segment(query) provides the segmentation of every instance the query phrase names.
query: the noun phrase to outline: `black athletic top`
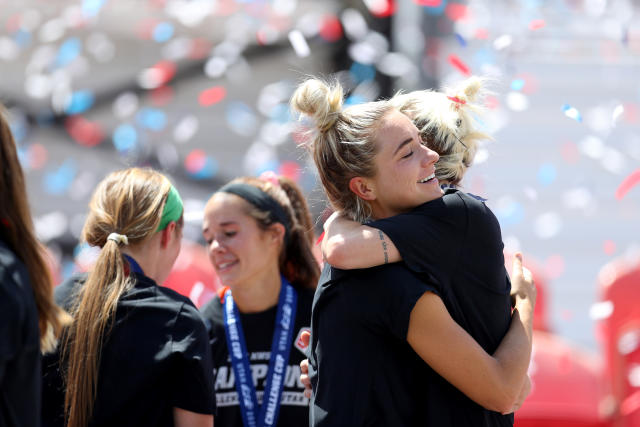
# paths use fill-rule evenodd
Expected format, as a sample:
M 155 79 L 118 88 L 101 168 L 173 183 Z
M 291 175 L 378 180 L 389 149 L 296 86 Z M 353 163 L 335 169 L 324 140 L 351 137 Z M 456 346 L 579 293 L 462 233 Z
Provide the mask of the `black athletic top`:
M 0 426 L 6 427 L 38 426 L 41 399 L 40 370 L 41 359 L 40 354 L 40 339 L 37 310 L 28 273 L 24 265 L 0 238 Z
M 158 286 L 151 278 L 134 273 L 136 281 L 135 286 L 121 297 L 118 303 L 113 327 L 103 345 L 100 362 L 97 393 L 90 426 L 173 426 L 173 407 L 203 414 L 214 414 L 213 382 L 210 352 L 205 324 L 200 314 L 189 299 L 167 288 Z M 64 390 L 59 369 L 59 354 L 45 357 L 43 392 L 43 426 L 63 426 Z M 86 275 L 73 277 L 55 289 L 56 301 L 68 309 L 75 296 L 75 290 L 85 282 Z
M 359 270 L 339 270 L 325 264 L 314 299 L 312 318 L 312 336 L 309 359 L 313 391 L 310 420 L 310 426 L 408 426 L 439 425 L 426 423 L 424 384 L 431 375 L 431 370 L 406 342 L 411 311 L 424 292 L 436 290 L 399 263 Z
M 397 247 L 406 265 L 420 276 L 424 282 L 434 286 L 454 320 L 468 332 L 489 354 L 493 354 L 507 331 L 511 321 L 510 282 L 504 266 L 503 247 L 499 223 L 489 208 L 478 198 L 456 190 L 450 190 L 441 198 L 424 204 L 408 213 L 376 221 L 368 224 L 385 232 Z M 428 397 L 422 404 L 429 425 L 448 426 L 513 426 L 513 414 L 505 416 L 482 408 L 438 375 L 425 385 Z

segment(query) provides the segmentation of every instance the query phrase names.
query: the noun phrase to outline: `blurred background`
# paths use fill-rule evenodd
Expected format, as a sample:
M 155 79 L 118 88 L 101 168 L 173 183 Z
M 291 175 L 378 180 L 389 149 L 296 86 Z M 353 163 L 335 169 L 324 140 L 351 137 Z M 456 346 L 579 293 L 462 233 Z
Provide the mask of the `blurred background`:
M 0 100 L 6 105 L 28 180 L 28 191 L 39 237 L 46 243 L 56 261 L 58 281 L 91 263 L 91 252 L 78 242 L 90 195 L 96 183 L 112 170 L 135 165 L 151 166 L 168 173 L 185 199 L 186 242 L 173 283 L 200 305 L 212 296 L 217 284 L 200 245 L 200 221 L 203 204 L 220 185 L 239 175 L 257 175 L 268 169 L 295 179 L 306 192 L 320 231 L 326 203 L 314 170 L 287 102 L 296 85 L 308 75 L 337 77 L 349 92 L 348 104 L 390 96 L 397 90 L 450 87 L 473 73 L 495 79 L 481 125 L 496 138 L 481 147 L 463 185 L 465 190 L 485 197 L 501 223 L 506 252 L 523 251 L 543 288 L 544 311 L 541 328 L 594 357 L 596 367 L 601 353 L 598 323 L 610 317 L 616 306 L 602 295 L 605 285 L 615 282 L 622 271 L 640 264 L 640 101 L 640 0 L 454 0 L 117 0 L 0 0 Z M 628 383 L 640 387 L 640 364 L 631 364 Z M 632 351 L 638 348 L 640 334 L 636 334 Z

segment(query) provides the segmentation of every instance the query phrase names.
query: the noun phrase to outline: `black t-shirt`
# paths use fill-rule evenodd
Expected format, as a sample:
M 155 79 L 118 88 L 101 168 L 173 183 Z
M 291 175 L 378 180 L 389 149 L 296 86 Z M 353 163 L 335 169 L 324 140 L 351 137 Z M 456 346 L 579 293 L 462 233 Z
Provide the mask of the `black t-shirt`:
M 217 407 L 215 423 L 217 427 L 242 426 L 242 417 L 238 400 L 235 378 L 228 351 L 224 326 L 224 307 L 221 299 L 217 296 L 202 308 L 202 313 L 208 323 L 213 361 Z M 281 427 L 295 427 L 307 425 L 309 414 L 308 406 L 309 400 L 303 395 L 304 387 L 300 381 L 300 362 L 307 357 L 296 343 L 301 331 L 310 327 L 311 307 L 313 299 L 313 291 L 308 289 L 297 289 L 297 304 L 293 340 L 291 344 L 277 424 Z M 277 310 L 277 305 L 264 312 L 247 314 L 240 312 L 240 317 L 245 339 L 254 385 L 258 399 L 258 405 L 262 405 L 262 399 L 268 369 Z
M 0 426 L 23 426 L 30 427 L 39 425 L 38 415 L 41 401 L 40 366 L 40 340 L 37 309 L 28 273 L 24 265 L 1 239 L 0 242 Z
M 385 232 L 397 247 L 408 268 L 422 276 L 423 280 L 434 285 L 453 319 L 461 326 L 490 354 L 494 352 L 507 331 L 511 322 L 510 282 L 504 266 L 503 246 L 499 223 L 488 207 L 475 197 L 455 190 L 450 190 L 441 198 L 424 204 L 408 213 L 373 222 L 368 224 Z M 426 386 L 429 398 L 424 403 L 428 418 L 434 425 L 477 426 L 513 426 L 513 415 L 503 415 L 483 408 L 471 400 L 441 377 L 437 376 Z
M 189 299 L 167 288 L 159 286 L 150 278 L 134 273 L 136 282 L 133 288 L 122 295 L 118 303 L 113 326 L 102 348 L 96 397 L 90 426 L 173 426 L 173 408 L 177 407 L 189 411 L 204 414 L 215 414 L 215 402 L 212 398 L 213 382 L 210 352 L 205 324 L 200 314 Z M 62 426 L 64 391 L 59 369 L 59 354 L 53 354 L 44 358 L 43 407 L 42 426 Z M 87 276 L 73 277 L 55 289 L 56 301 L 68 309 L 75 296 L 77 287 L 82 285 Z
M 421 280 L 401 263 L 396 263 L 367 269 L 343 271 L 325 264 L 314 299 L 312 318 L 312 339 L 309 352 L 310 374 L 313 390 L 310 421 L 310 426 L 425 426 L 423 406 L 425 398 L 423 388 L 432 371 L 412 349 L 406 341 L 411 311 L 420 297 L 426 292 L 435 290 Z

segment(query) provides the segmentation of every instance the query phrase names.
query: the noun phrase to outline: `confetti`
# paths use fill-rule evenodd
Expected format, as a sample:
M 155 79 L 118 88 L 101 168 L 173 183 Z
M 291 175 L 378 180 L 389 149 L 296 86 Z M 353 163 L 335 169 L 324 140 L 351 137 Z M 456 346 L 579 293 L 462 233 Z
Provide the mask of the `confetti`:
M 512 44 L 512 36 L 507 34 L 500 36 L 494 40 L 493 45 L 494 49 L 498 50 L 499 51 L 504 49 L 508 47 Z
M 556 279 L 560 277 L 564 274 L 565 268 L 565 261 L 562 255 L 557 254 L 551 256 L 546 259 L 544 268 L 546 276 L 551 280 Z
M 250 136 L 254 134 L 258 125 L 258 119 L 252 109 L 246 104 L 238 101 L 234 101 L 227 106 L 226 111 L 226 117 L 229 127 L 236 133 L 243 136 Z
M 457 40 L 461 47 L 465 47 L 467 46 L 467 42 L 463 36 L 459 33 L 455 33 L 456 40 Z
M 343 37 L 343 31 L 342 26 L 339 19 L 334 15 L 328 15 L 323 18 L 319 34 L 323 39 L 329 42 L 335 42 L 339 40 Z
M 448 62 L 465 76 L 470 76 L 471 74 L 470 68 L 457 56 L 454 54 L 450 54 L 448 57 Z
M 529 23 L 528 28 L 533 31 L 543 28 L 546 25 L 544 20 L 540 19 L 536 19 L 534 20 L 533 20 Z
M 158 43 L 162 43 L 166 42 L 172 38 L 174 33 L 174 28 L 172 24 L 167 22 L 159 22 L 154 28 L 151 35 L 152 39 Z
M 612 255 L 615 253 L 616 249 L 616 245 L 614 241 L 610 240 L 605 240 L 603 244 L 603 250 L 606 255 Z
M 619 186 L 616 191 L 615 196 L 617 200 L 621 200 L 636 184 L 640 183 L 640 169 L 633 172 L 625 178 Z
M 619 120 L 622 116 L 625 111 L 624 107 L 621 103 L 614 108 L 612 115 L 611 124 L 612 122 L 612 127 L 616 125 Z
M 557 171 L 555 165 L 548 163 L 544 163 L 546 164 L 541 165 L 538 171 L 537 177 L 539 183 L 543 186 L 548 186 L 552 184 L 555 180 L 557 175 Z
M 184 163 L 185 169 L 192 179 L 200 180 L 212 178 L 217 173 L 218 167 L 215 161 L 202 150 L 197 149 L 191 151 L 187 156 Z
M 526 111 L 529 107 L 529 101 L 527 96 L 519 92 L 508 92 L 506 99 L 506 105 L 512 110 L 518 112 Z
M 541 239 L 549 239 L 555 237 L 560 231 L 562 227 L 562 218 L 558 213 L 554 212 L 548 212 L 538 216 L 534 223 L 534 231 L 537 236 Z
M 94 105 L 95 97 L 91 91 L 77 91 L 72 93 L 70 98 L 65 109 L 65 113 L 69 115 L 81 114 L 85 112 L 90 109 Z
M 458 3 L 451 3 L 445 6 L 445 13 L 448 18 L 453 21 L 457 21 L 462 20 L 468 17 L 468 8 L 466 5 Z
M 287 177 L 296 182 L 298 182 L 300 178 L 302 173 L 302 169 L 297 162 L 283 162 L 278 169 L 278 174 Z
M 198 101 L 201 106 L 207 107 L 215 104 L 223 100 L 226 96 L 226 88 L 219 86 L 215 86 L 205 90 L 201 92 L 198 98 Z
M 115 130 L 113 134 L 113 142 L 115 147 L 118 152 L 122 154 L 126 154 L 130 152 L 136 148 L 138 141 L 138 134 L 136 130 L 132 125 L 128 124 L 120 124 Z
M 374 16 L 378 18 L 382 18 L 390 16 L 395 12 L 395 0 L 363 0 L 370 13 Z
M 102 127 L 96 122 L 92 122 L 81 116 L 71 116 L 66 119 L 65 123 L 65 127 L 71 138 L 81 145 L 88 147 L 92 147 L 101 143 L 104 138 L 104 133 Z
M 82 47 L 80 39 L 74 37 L 66 40 L 60 47 L 58 51 L 57 56 L 55 60 L 55 67 L 63 67 L 67 65 L 77 58 L 80 54 Z
M 511 85 L 510 85 L 512 90 L 517 91 L 518 91 L 522 90 L 525 84 L 525 83 L 524 79 L 519 78 L 517 79 L 512 80 Z
M 175 76 L 176 70 L 176 66 L 173 62 L 167 61 L 160 61 L 151 67 L 143 70 L 138 74 L 138 83 L 142 89 L 155 89 L 167 83 Z
M 305 57 L 309 56 L 311 52 L 306 40 L 303 34 L 299 30 L 296 30 L 289 32 L 288 37 L 291 44 L 295 52 L 298 57 Z
M 589 313 L 590 318 L 594 320 L 602 320 L 610 317 L 614 310 L 614 305 L 612 301 L 604 301 L 593 304 L 591 307 Z
M 139 125 L 150 130 L 156 131 L 160 131 L 164 129 L 166 125 L 167 121 L 166 113 L 163 111 L 155 108 L 145 107 L 139 111 L 136 115 L 136 120 Z
M 582 122 L 582 118 L 579 111 L 575 108 L 571 106 L 568 104 L 564 104 L 561 108 L 563 112 L 566 116 L 575 120 L 579 122 Z
M 74 161 L 67 158 L 59 168 L 46 172 L 43 176 L 43 188 L 48 193 L 55 196 L 60 196 L 64 194 L 70 186 L 77 172 L 77 169 Z
M 173 133 L 173 137 L 177 143 L 185 143 L 192 139 L 197 132 L 199 128 L 199 122 L 198 118 L 194 115 L 188 115 L 180 120 L 174 129 Z

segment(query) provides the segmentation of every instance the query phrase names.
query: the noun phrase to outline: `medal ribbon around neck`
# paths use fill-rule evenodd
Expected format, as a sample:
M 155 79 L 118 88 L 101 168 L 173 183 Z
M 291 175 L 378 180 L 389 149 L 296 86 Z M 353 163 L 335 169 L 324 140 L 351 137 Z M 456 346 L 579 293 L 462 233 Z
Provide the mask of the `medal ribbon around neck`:
M 264 427 L 276 425 L 279 412 L 282 393 L 293 335 L 297 302 L 297 294 L 294 287 L 281 275 L 282 286 L 280 291 L 269 364 L 265 385 L 262 406 L 258 405 L 257 396 L 252 377 L 247 349 L 238 309 L 233 300 L 231 290 L 226 290 L 224 305 L 224 324 L 230 358 L 236 381 L 236 386 L 244 427 Z

